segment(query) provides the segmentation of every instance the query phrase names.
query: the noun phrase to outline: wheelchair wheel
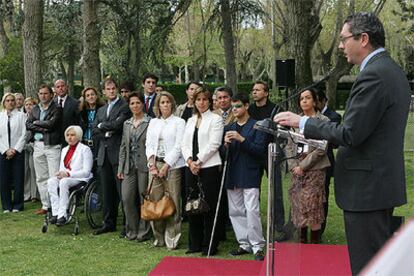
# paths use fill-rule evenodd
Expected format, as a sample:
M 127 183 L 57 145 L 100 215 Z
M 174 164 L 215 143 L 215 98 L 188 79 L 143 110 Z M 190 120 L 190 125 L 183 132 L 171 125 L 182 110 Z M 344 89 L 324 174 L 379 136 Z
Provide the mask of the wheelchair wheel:
M 89 186 L 85 195 L 85 211 L 88 222 L 91 227 L 95 229 L 102 227 L 103 223 L 103 195 L 102 191 L 101 186 L 98 181 L 94 180 Z
M 69 202 L 67 210 L 67 220 L 66 224 L 69 224 L 73 218 L 75 214 L 78 203 L 78 198 L 76 194 L 72 194 L 69 199 Z

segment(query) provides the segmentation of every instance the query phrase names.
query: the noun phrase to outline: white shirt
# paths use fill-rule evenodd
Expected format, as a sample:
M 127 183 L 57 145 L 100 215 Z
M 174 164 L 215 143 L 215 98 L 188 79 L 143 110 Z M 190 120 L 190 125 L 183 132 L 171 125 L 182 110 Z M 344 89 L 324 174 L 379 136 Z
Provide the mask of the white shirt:
M 150 122 L 147 130 L 146 143 L 146 155 L 148 160 L 152 156 L 156 156 L 159 145 L 159 141 L 161 136 L 163 137 L 164 151 L 165 155 L 164 160 L 170 167 L 172 169 L 180 168 L 184 166 L 185 162 L 183 157 L 181 153 L 181 143 L 182 143 L 185 126 L 185 122 L 183 119 L 179 118 L 174 115 L 172 115 L 166 119 L 160 118 L 153 118 Z
M 27 117 L 25 113 L 21 112 L 15 109 L 10 113 L 10 122 L 11 138 L 10 140 L 11 144 L 9 148 L 8 135 L 8 130 L 7 126 L 8 120 L 7 110 L 0 113 L 0 153 L 3 154 L 10 148 L 17 150 L 20 154 L 23 151 L 25 143 L 26 127 L 25 125 Z
M 57 101 L 58 106 L 61 100 L 62 100 L 62 106 L 61 104 L 62 108 L 64 108 L 65 102 L 67 98 L 67 94 L 63 97 L 58 96 Z

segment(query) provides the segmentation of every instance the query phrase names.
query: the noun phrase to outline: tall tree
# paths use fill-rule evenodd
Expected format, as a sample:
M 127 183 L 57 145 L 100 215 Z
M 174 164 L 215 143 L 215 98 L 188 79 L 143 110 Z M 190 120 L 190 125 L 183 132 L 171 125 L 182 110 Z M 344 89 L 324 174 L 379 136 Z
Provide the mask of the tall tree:
M 84 86 L 92 86 L 96 88 L 100 88 L 100 61 L 99 57 L 100 41 L 100 30 L 98 24 L 98 19 L 97 12 L 99 4 L 99 0 L 90 0 L 84 2 L 83 7 L 82 13 L 83 23 L 83 42 L 82 67 Z
M 38 87 L 41 83 L 42 79 L 41 62 L 42 64 L 42 47 L 43 25 L 44 0 L 32 0 L 25 2 L 24 8 L 24 21 L 22 29 L 23 39 L 24 63 L 25 86 L 26 96 L 36 97 Z
M 222 22 L 221 27 L 223 38 L 223 43 L 225 55 L 226 67 L 226 81 L 228 86 L 237 94 L 237 76 L 235 59 L 234 42 L 232 22 L 232 16 L 230 8 L 230 0 L 220 0 L 221 12 L 221 18 Z

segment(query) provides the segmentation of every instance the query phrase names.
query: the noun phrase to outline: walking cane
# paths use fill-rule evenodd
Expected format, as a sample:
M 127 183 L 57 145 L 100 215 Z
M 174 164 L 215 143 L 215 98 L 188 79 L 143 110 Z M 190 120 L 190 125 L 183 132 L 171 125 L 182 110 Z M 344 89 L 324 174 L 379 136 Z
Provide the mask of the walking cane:
M 229 149 L 230 145 L 226 148 L 225 155 L 225 160 L 224 164 L 223 171 L 220 188 L 216 209 L 213 226 L 209 244 L 208 252 L 207 257 L 208 259 L 210 256 L 211 249 L 214 235 L 219 211 L 221 199 L 224 185 L 226 174 L 228 159 Z

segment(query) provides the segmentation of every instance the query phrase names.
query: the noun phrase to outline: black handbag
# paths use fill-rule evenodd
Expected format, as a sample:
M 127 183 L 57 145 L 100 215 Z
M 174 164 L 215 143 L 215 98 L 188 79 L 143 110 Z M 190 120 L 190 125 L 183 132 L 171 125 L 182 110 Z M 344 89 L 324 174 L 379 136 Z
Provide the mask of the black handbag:
M 201 214 L 206 213 L 210 210 L 208 203 L 206 202 L 204 198 L 204 194 L 201 183 L 200 177 L 198 177 L 197 185 L 199 189 L 199 191 L 198 198 L 194 199 L 190 199 L 191 191 L 190 192 L 188 196 L 186 205 L 185 206 L 185 210 L 188 215 L 197 215 Z

